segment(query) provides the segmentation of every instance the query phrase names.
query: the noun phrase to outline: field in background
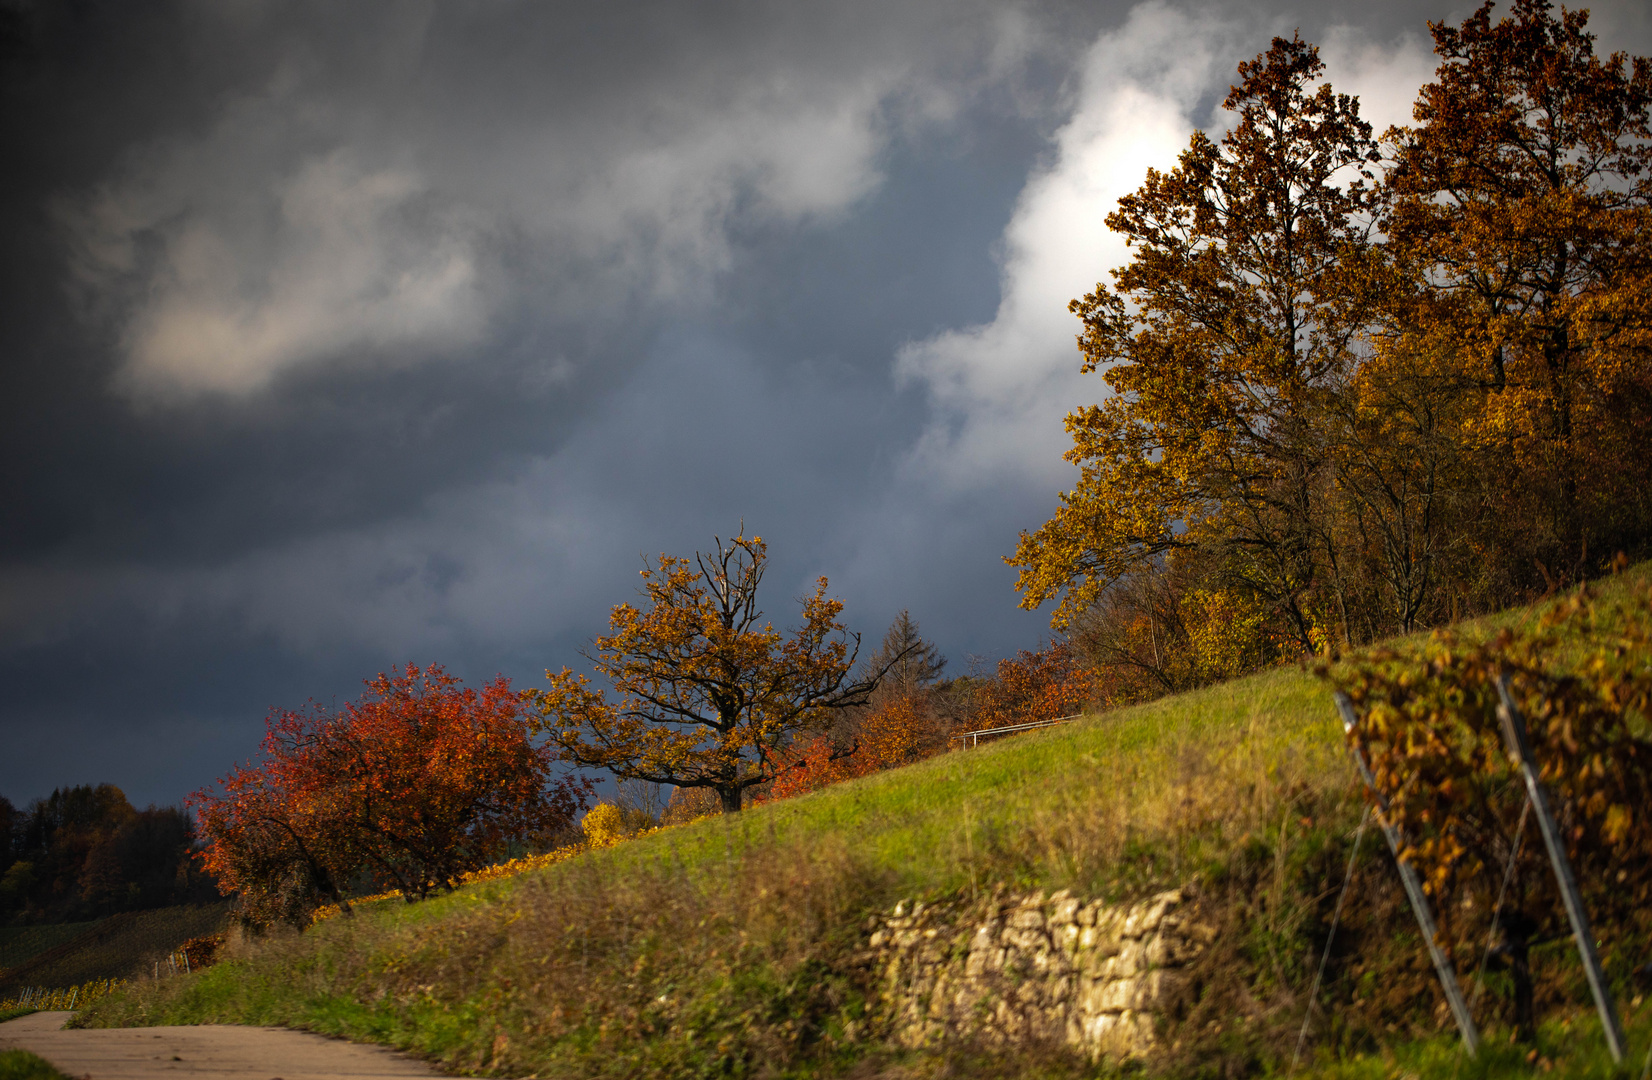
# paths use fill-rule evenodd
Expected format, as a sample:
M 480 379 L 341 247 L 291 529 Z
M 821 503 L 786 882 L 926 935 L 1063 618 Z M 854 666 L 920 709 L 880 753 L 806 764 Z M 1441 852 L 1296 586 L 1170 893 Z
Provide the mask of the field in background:
M 102 979 L 139 977 L 153 970 L 152 965 L 190 939 L 220 932 L 230 920 L 230 906 L 227 901 L 209 905 L 186 905 L 117 915 L 96 922 L 8 929 L 6 941 L 15 941 L 19 950 L 50 941 L 44 948 L 35 948 L 26 959 L 0 972 L 0 998 L 11 997 L 26 987 L 67 988 Z
M 505 1075 L 820 1075 L 850 1068 L 949 1070 L 955 1075 L 1091 1075 L 1093 1067 L 1056 1055 L 1046 1061 L 981 1049 L 894 1054 L 864 1039 L 876 1022 L 857 958 L 865 916 L 904 897 L 1060 887 L 1115 901 L 1190 883 L 1225 931 L 1205 970 L 1206 994 L 1183 1022 L 1180 1045 L 1161 1067 L 1209 1076 L 1285 1071 L 1362 804 L 1325 683 L 1292 666 L 938 758 L 725 817 L 660 831 L 529 874 L 477 884 L 417 905 L 382 900 L 299 935 L 279 934 L 199 975 L 136 987 L 87 1011 L 84 1024 L 229 1022 L 285 1024 L 402 1046 L 462 1070 Z M 1421 944 L 1387 862 L 1368 845 L 1338 933 L 1339 960 L 1320 996 L 1326 1008 L 1303 1071 L 1352 1076 L 1478 1077 L 1531 1068 L 1498 1049 L 1468 1068 L 1453 1054 Z M 1574 1075 L 1593 1075 L 1600 1062 L 1586 995 L 1564 941 L 1533 951 L 1546 1025 L 1539 1057 Z M 1635 1047 L 1652 1038 L 1652 1007 L 1621 1000 Z M 1622 980 L 1647 943 L 1619 942 L 1606 949 L 1609 969 Z M 1536 617 L 1523 609 L 1461 628 L 1469 638 Z M 1647 582 L 1645 565 L 1599 589 L 1609 600 Z M 1495 1017 L 1502 988 L 1488 985 L 1486 1009 Z
M 4 977 L 4 972 L 21 965 L 41 954 L 81 936 L 98 924 L 99 920 L 80 922 L 13 927 L 0 927 L 0 978 Z

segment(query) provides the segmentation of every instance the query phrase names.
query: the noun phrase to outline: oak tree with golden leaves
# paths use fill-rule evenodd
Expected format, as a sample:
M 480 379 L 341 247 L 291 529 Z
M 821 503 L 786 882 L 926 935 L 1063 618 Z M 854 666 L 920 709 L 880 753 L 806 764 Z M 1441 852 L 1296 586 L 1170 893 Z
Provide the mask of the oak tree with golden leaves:
M 1545 0 L 1516 0 L 1501 20 L 1486 2 L 1459 27 L 1430 24 L 1441 65 L 1414 107 L 1415 125 L 1389 132 L 1395 160 L 1388 176 L 1390 247 L 1420 282 L 1408 318 L 1451 339 L 1460 355 L 1458 383 L 1473 394 L 1475 414 L 1464 435 L 1485 462 L 1505 543 L 1512 534 L 1522 555 L 1569 568 L 1636 542 L 1649 523 L 1646 493 L 1652 479 L 1642 441 L 1652 415 L 1648 355 L 1652 345 L 1652 69 L 1646 57 L 1596 56 L 1586 10 L 1555 13 Z
M 1355 101 L 1318 82 L 1323 66 L 1312 44 L 1277 38 L 1267 53 L 1239 67 L 1241 80 L 1223 104 L 1237 115 L 1235 127 L 1218 144 L 1199 131 L 1169 173 L 1150 170 L 1143 188 L 1124 198 L 1106 223 L 1131 244 L 1133 260 L 1070 309 L 1084 321 L 1079 341 L 1085 371 L 1101 370 L 1115 393 L 1103 403 L 1070 414 L 1066 423 L 1075 444 L 1066 457 L 1084 471 L 1049 523 L 1022 539 L 1010 563 L 1019 567 L 1023 607 L 1033 608 L 1064 593 L 1053 624 L 1065 628 L 1118 579 L 1180 549 L 1216 551 L 1227 584 L 1261 600 L 1303 646 L 1311 643 L 1315 622 L 1309 602 L 1322 574 L 1324 444 L 1311 418 L 1316 401 L 1348 372 L 1369 317 L 1365 297 L 1376 145 Z
M 611 610 L 609 634 L 599 636 L 587 658 L 612 687 L 613 696 L 567 668 L 548 674 L 549 688 L 531 692 L 542 726 L 566 761 L 609 771 L 619 777 L 715 791 L 725 812 L 739 812 L 750 789 L 771 781 L 791 763 L 785 752 L 798 737 L 823 728 L 833 711 L 866 704 L 883 671 L 851 679 L 860 641 L 837 621 L 843 604 L 826 596 L 827 578 L 818 578 L 814 592 L 801 600 L 801 624 L 788 635 L 764 621 L 756 595 L 766 567 L 766 545 L 760 537 L 739 535 L 692 560 L 664 555 L 642 571 L 645 608 L 622 603 Z

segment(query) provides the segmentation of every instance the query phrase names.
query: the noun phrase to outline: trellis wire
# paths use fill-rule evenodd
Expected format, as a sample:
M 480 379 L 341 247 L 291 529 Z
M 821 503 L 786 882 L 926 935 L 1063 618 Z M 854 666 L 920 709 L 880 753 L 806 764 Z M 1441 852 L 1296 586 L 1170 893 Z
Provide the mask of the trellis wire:
M 1532 805 L 1529 794 L 1523 806 L 1516 833 L 1506 864 L 1499 893 L 1492 914 L 1485 947 L 1476 975 L 1470 1002 L 1471 1011 L 1476 1006 L 1483 987 L 1483 977 L 1495 937 L 1498 917 L 1506 896 L 1506 891 L 1511 881 L 1516 859 L 1523 841 L 1523 833 Z
M 1368 803 L 1355 837 L 1325 946 L 1308 998 L 1304 1018 L 1288 1076 L 1295 1073 L 1310 1024 L 1317 997 L 1346 898 L 1362 840 L 1371 816 L 1372 808 Z

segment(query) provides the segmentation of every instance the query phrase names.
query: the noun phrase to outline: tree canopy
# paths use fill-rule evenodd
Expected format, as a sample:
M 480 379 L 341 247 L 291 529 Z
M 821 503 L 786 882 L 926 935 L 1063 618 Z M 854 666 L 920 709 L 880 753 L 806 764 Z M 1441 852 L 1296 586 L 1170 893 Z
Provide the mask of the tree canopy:
M 823 727 L 832 712 L 867 703 L 883 671 L 851 679 L 860 641 L 837 621 L 843 604 L 826 596 L 826 577 L 801 602 L 801 623 L 788 635 L 764 621 L 756 596 L 766 568 L 767 548 L 761 537 L 741 535 L 692 560 L 664 555 L 642 571 L 645 608 L 622 603 L 611 610 L 609 634 L 597 637 L 590 663 L 612 686 L 614 697 L 566 667 L 548 675 L 550 688 L 531 692 L 543 727 L 567 762 L 608 770 L 621 777 L 715 791 L 726 813 L 741 810 L 747 790 L 772 781 L 787 764 L 783 752 L 798 734 Z
M 20 922 L 76 921 L 126 911 L 205 901 L 217 895 L 212 881 L 196 864 L 197 838 L 189 816 L 176 806 L 135 809 L 120 788 L 109 784 L 63 787 L 19 810 L 0 796 L 0 920 Z
M 1058 600 L 1051 620 L 1142 693 L 1163 692 L 1310 650 L 1331 648 L 1503 606 L 1601 570 L 1615 550 L 1644 551 L 1652 537 L 1652 460 L 1639 447 L 1652 417 L 1652 71 L 1645 58 L 1596 57 L 1585 12 L 1555 12 L 1542 0 L 1518 0 L 1501 20 L 1486 3 L 1460 26 L 1431 25 L 1441 66 L 1415 105 L 1415 124 L 1374 136 L 1353 98 L 1332 91 L 1315 47 L 1295 37 L 1244 64 L 1225 103 L 1234 125 L 1218 142 L 1197 132 L 1170 172 L 1154 169 L 1106 221 L 1129 242 L 1131 261 L 1069 308 L 1080 318 L 1081 369 L 1102 373 L 1111 394 L 1066 418 L 1079 479 L 1044 526 L 1023 535 L 1012 557 L 1025 608 Z
M 262 923 L 282 919 L 302 923 L 321 899 L 347 904 L 346 891 L 358 877 L 399 892 L 410 901 L 456 885 L 464 874 L 503 858 L 510 847 L 569 827 L 591 791 L 587 782 L 556 774 L 554 753 L 533 741 L 521 698 L 502 675 L 476 692 L 434 664 L 422 671 L 411 663 L 402 671 L 367 680 L 367 695 L 335 712 L 317 705 L 303 711 L 279 710 L 267 718 L 262 763 L 241 766 L 191 798 L 208 844 L 204 858 L 225 891 L 239 891 L 246 916 Z
M 1182 548 L 1219 546 L 1231 581 L 1263 598 L 1305 646 L 1315 623 L 1303 600 L 1318 580 L 1320 532 L 1317 486 L 1325 449 L 1302 414 L 1350 365 L 1365 315 L 1358 301 L 1368 240 L 1375 143 L 1353 100 L 1316 81 L 1324 68 L 1314 47 L 1299 40 L 1276 39 L 1268 53 L 1240 66 L 1241 81 L 1224 101 L 1237 123 L 1219 144 L 1197 131 L 1174 170 L 1150 170 L 1143 188 L 1124 198 L 1106 222 L 1131 245 L 1134 259 L 1070 308 L 1084 323 L 1079 339 L 1084 371 L 1101 370 L 1115 394 L 1067 417 L 1075 447 L 1066 456 L 1084 471 L 1047 526 L 1023 537 L 1014 558 L 1025 606 L 1035 607 L 1065 590 L 1055 621 L 1062 628 L 1097 601 L 1101 591 L 1146 562 Z

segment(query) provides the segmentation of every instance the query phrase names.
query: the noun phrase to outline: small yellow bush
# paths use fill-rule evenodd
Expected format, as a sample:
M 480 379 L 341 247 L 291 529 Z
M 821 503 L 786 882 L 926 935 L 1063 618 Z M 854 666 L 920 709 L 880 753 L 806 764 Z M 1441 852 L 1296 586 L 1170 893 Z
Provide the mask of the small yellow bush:
M 604 847 L 613 845 L 652 828 L 654 823 L 651 817 L 643 811 L 610 803 L 600 803 L 588 812 L 582 822 L 582 829 L 593 847 Z

